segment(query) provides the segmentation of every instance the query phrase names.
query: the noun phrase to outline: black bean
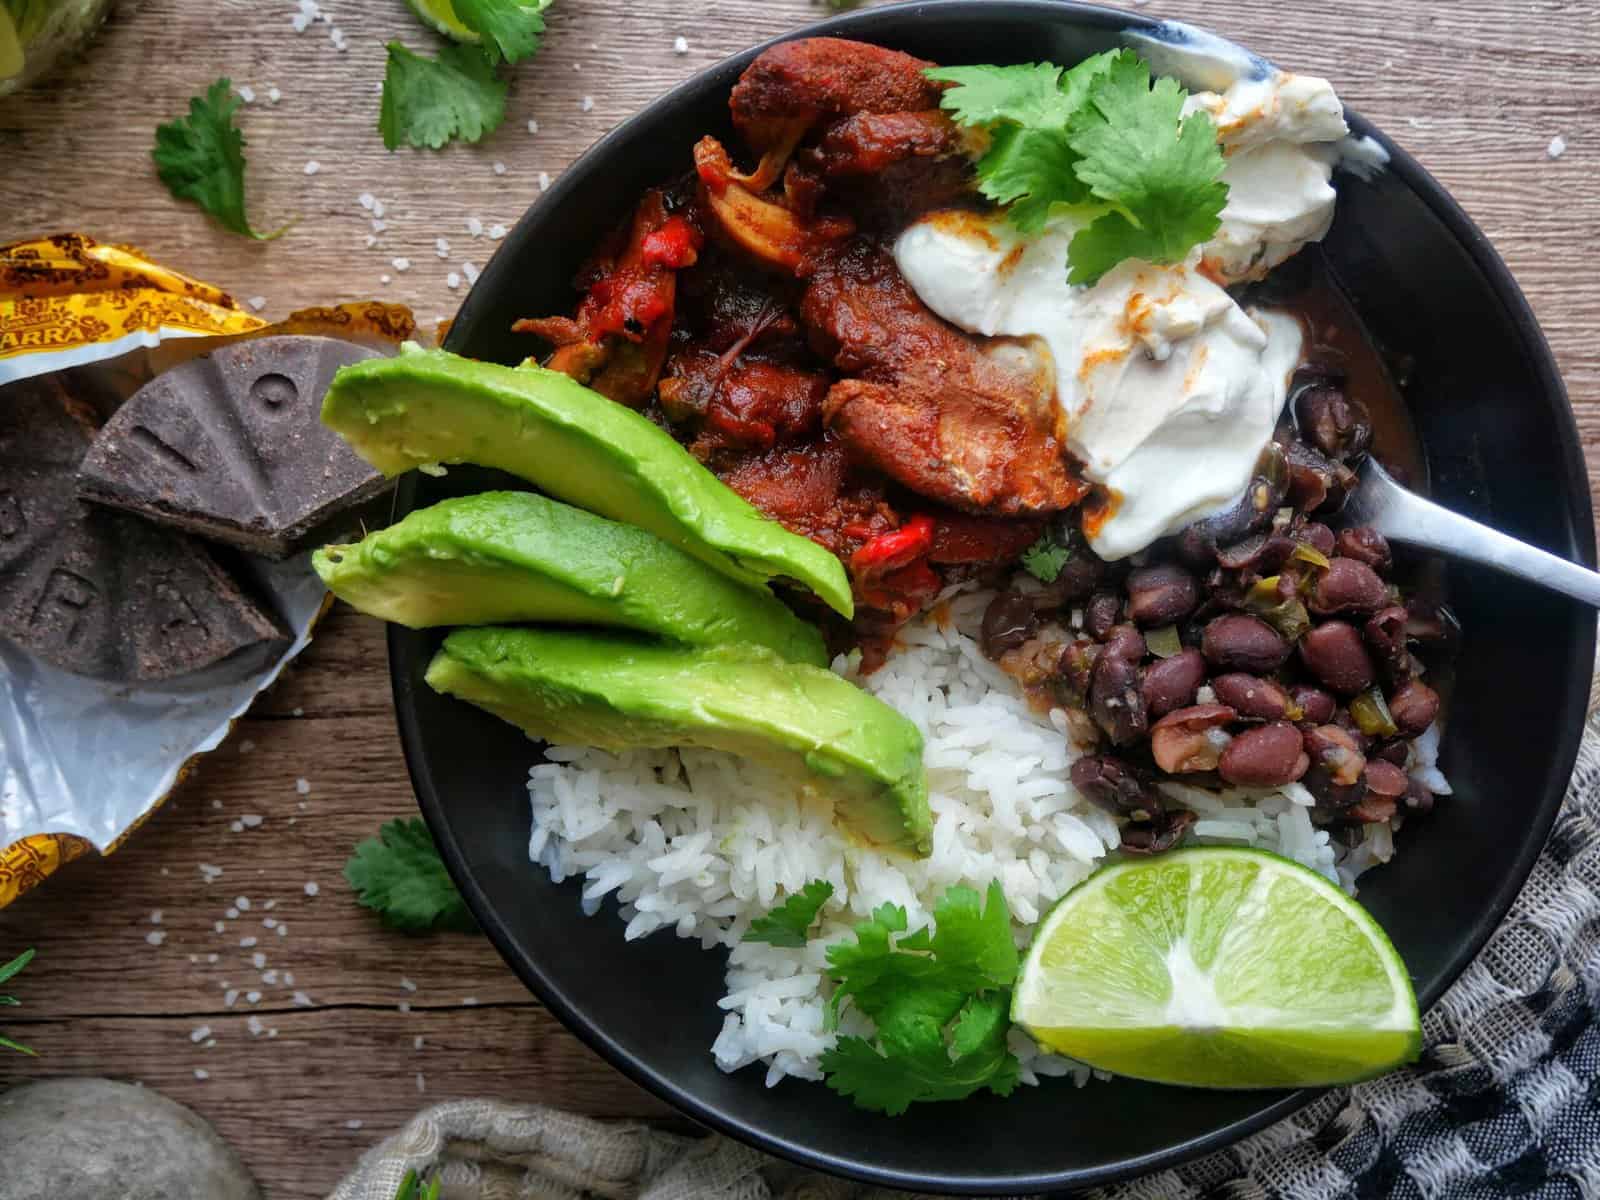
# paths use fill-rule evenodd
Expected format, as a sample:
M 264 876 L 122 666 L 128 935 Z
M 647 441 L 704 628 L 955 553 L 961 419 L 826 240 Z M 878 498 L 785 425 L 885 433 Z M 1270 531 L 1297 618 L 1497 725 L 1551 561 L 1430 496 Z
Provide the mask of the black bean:
M 1085 627 L 1088 633 L 1098 641 L 1104 641 L 1111 628 L 1119 622 L 1121 611 L 1121 601 L 1115 592 L 1101 591 L 1092 595 L 1086 606 L 1085 615 Z
M 1126 825 L 1122 831 L 1121 848 L 1124 853 L 1139 856 L 1159 854 L 1169 850 L 1179 842 L 1186 831 L 1197 819 L 1197 815 L 1189 810 L 1180 809 L 1165 813 L 1161 818 L 1148 823 Z
M 1392 554 L 1387 540 L 1376 530 L 1369 527 L 1354 527 L 1340 530 L 1336 544 L 1338 554 L 1364 562 L 1380 574 L 1387 572 L 1392 564 Z
M 1035 607 L 1030 597 L 1018 592 L 1007 591 L 996 594 L 985 610 L 981 625 L 981 644 L 985 654 L 996 661 L 1007 651 L 1019 647 L 1038 631 L 1038 622 Z
M 1364 823 L 1386 823 L 1393 818 L 1398 808 L 1397 798 L 1383 796 L 1367 791 L 1356 805 L 1349 809 L 1346 815 L 1348 820 Z
M 1187 648 L 1168 658 L 1158 660 L 1146 667 L 1141 682 L 1141 691 L 1150 717 L 1158 719 L 1175 710 L 1191 704 L 1200 685 L 1204 682 L 1206 670 L 1203 656 L 1197 649 Z
M 1120 623 L 1109 631 L 1105 645 L 1095 664 L 1089 691 L 1089 713 L 1114 745 L 1125 746 L 1138 739 L 1148 728 L 1147 712 L 1140 689 L 1138 663 L 1145 653 L 1145 642 L 1134 626 Z
M 1338 512 L 1357 479 L 1352 471 L 1301 442 L 1296 441 L 1289 444 L 1285 453 L 1288 466 L 1288 481 L 1287 500 L 1295 508 L 1303 512 L 1323 511 Z
M 1241 718 L 1264 721 L 1281 721 L 1287 717 L 1292 701 L 1285 689 L 1273 681 L 1245 673 L 1234 672 L 1221 675 L 1212 679 L 1210 684 L 1220 703 L 1232 707 Z
M 1074 787 L 1090 801 L 1111 814 L 1146 821 L 1164 811 L 1160 798 L 1131 767 L 1110 755 L 1087 755 L 1076 760 L 1071 766 L 1070 777 Z
M 1336 540 L 1333 531 L 1327 526 L 1319 522 L 1307 522 L 1294 532 L 1294 539 L 1309 546 L 1325 557 L 1331 557 L 1335 554 Z
M 1397 798 L 1405 795 L 1409 781 L 1405 773 L 1400 767 L 1381 759 L 1368 759 L 1363 777 L 1369 793 L 1388 798 Z
M 1127 610 L 1132 620 L 1143 626 L 1159 626 L 1172 624 L 1187 616 L 1199 603 L 1199 589 L 1194 576 L 1181 567 L 1173 564 L 1160 564 L 1137 568 L 1129 573 L 1125 582 L 1128 597 Z
M 1366 760 L 1355 737 L 1348 731 L 1336 725 L 1327 724 L 1302 730 L 1303 743 L 1313 765 L 1327 771 L 1333 784 L 1340 787 L 1348 787 L 1359 781 L 1366 766 Z
M 1286 722 L 1274 722 L 1238 733 L 1220 757 L 1217 768 L 1223 779 L 1238 786 L 1261 787 L 1280 787 L 1305 775 L 1310 763 L 1300 732 L 1295 726 Z
M 1055 580 L 1028 594 L 1037 611 L 1053 611 L 1088 596 L 1100 583 L 1105 574 L 1105 563 L 1088 551 L 1079 551 L 1072 554 L 1062 566 Z
M 1373 433 L 1370 416 L 1364 404 L 1347 396 L 1343 389 L 1329 384 L 1305 387 L 1295 398 L 1295 413 L 1300 433 L 1323 454 L 1335 459 L 1348 460 L 1364 455 L 1370 447 Z
M 1266 526 L 1283 503 L 1289 483 L 1284 448 L 1278 442 L 1269 442 L 1259 457 L 1246 490 L 1230 507 L 1189 527 L 1199 541 L 1193 545 L 1186 539 L 1180 542 L 1187 560 L 1206 566 L 1205 559 L 1190 556 L 1207 545 L 1213 549 L 1219 544 L 1232 543 Z
M 1388 698 L 1389 708 L 1396 725 L 1402 733 L 1417 736 L 1424 732 L 1435 721 L 1440 705 L 1440 699 L 1436 691 L 1419 680 L 1412 679 Z
M 1170 713 L 1157 722 L 1151 730 L 1151 752 L 1158 766 L 1169 775 L 1210 771 L 1216 769 L 1224 746 L 1210 736 L 1212 731 L 1221 729 L 1234 720 L 1236 715 L 1233 709 L 1223 704 L 1207 704 L 1182 708 Z
M 1378 611 L 1363 626 L 1363 635 L 1386 680 L 1392 685 L 1402 684 L 1412 675 L 1413 665 L 1406 638 L 1407 611 L 1399 606 L 1389 606 Z
M 1314 627 L 1299 640 L 1299 653 L 1307 669 L 1323 684 L 1338 695 L 1353 695 L 1364 690 L 1372 683 L 1376 668 L 1357 628 L 1343 621 L 1333 620 Z
M 1429 788 L 1416 779 L 1409 779 L 1404 801 L 1406 809 L 1420 813 L 1427 813 L 1434 807 L 1434 796 Z
M 1396 766 L 1404 768 L 1409 758 L 1409 742 L 1403 738 L 1395 738 L 1382 742 L 1373 752 L 1371 757 L 1380 759 Z
M 1290 654 L 1290 644 L 1269 625 L 1253 616 L 1231 613 L 1213 619 L 1205 627 L 1202 640 L 1202 650 L 1208 662 L 1219 669 L 1259 673 L 1270 672 L 1280 667 Z
M 1371 613 L 1384 606 L 1389 599 L 1387 587 L 1371 566 L 1359 560 L 1340 556 L 1332 558 L 1327 569 L 1321 572 L 1312 591 L 1309 606 L 1312 612 L 1321 615 L 1344 613 Z
M 1300 720 L 1315 725 L 1326 724 L 1332 720 L 1337 709 L 1337 702 L 1331 694 L 1320 688 L 1307 684 L 1295 684 L 1289 689 L 1293 703 L 1303 711 Z
M 1342 819 L 1347 811 L 1365 796 L 1366 784 L 1359 778 L 1354 784 L 1344 785 L 1334 782 L 1333 772 L 1314 761 L 1300 781 L 1311 793 L 1317 802 L 1312 817 L 1324 819 Z

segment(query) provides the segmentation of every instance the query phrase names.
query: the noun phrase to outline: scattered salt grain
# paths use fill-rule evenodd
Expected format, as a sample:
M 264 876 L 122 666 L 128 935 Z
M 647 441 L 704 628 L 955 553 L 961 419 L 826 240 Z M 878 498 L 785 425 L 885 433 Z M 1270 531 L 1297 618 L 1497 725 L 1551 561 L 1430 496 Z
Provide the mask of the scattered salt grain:
M 411 1004 L 406 1001 L 402 1001 L 397 1004 L 397 1010 L 403 1015 L 411 1013 Z
M 415 1078 L 417 1091 L 420 1093 L 425 1092 L 426 1088 L 425 1079 L 423 1073 L 417 1071 Z
M 550 177 L 547 172 L 541 171 L 538 175 L 537 180 L 539 188 L 541 192 L 547 190 L 550 184 Z
M 592 111 L 594 107 L 594 98 L 590 95 L 584 95 L 579 103 L 580 111 L 587 113 Z
M 337 51 L 341 52 L 345 52 L 348 48 L 345 36 L 339 27 L 333 26 L 330 31 L 330 40 Z
M 293 992 L 291 999 L 294 1005 L 299 1006 L 310 1007 L 313 1003 L 311 998 L 303 991 L 298 990 Z
M 247 828 L 255 828 L 259 826 L 263 823 L 264 817 L 258 814 L 254 814 L 247 813 L 241 815 L 239 819 L 241 824 Z
M 375 218 L 383 218 L 386 214 L 386 206 L 384 201 L 380 199 L 375 199 L 374 205 L 372 211 Z M 303 715 L 303 708 L 295 708 L 293 715 L 298 716 Z
M 234 833 L 239 833 L 243 831 L 244 827 L 243 823 L 239 820 L 235 820 L 230 823 L 230 831 Z
M 450 244 L 447 239 L 440 237 L 435 240 L 435 250 L 438 257 L 442 259 L 448 258 L 450 254 Z
M 481 219 L 475 216 L 467 219 L 465 225 L 467 231 L 469 235 L 475 238 L 481 237 L 484 231 L 484 225 Z
M 275 931 L 277 936 L 284 937 L 288 934 L 288 925 L 279 923 Z
M 208 883 L 223 875 L 224 871 L 222 867 L 206 863 L 201 863 L 197 865 L 199 870 Z
M 456 272 L 452 272 L 447 273 L 446 280 L 446 285 L 449 289 L 454 290 L 459 289 L 461 282 L 461 276 Z
M 263 1033 L 265 1028 L 263 1023 L 259 1017 L 253 1014 L 247 1019 L 247 1028 L 252 1037 L 259 1037 Z
M 209 1038 L 202 1044 L 202 1048 L 207 1049 L 215 1048 L 217 1044 L 216 1040 L 213 1038 Z
M 267 302 L 265 297 L 257 295 L 249 298 L 247 302 L 252 309 L 258 312 L 263 310 Z
M 358 1131 L 363 1128 L 363 1121 L 359 1119 L 352 1119 L 345 1122 L 345 1127 L 352 1131 Z
M 298 794 L 303 796 L 309 794 L 311 790 L 311 786 L 306 778 L 301 777 L 296 780 L 295 785 L 295 789 Z
M 529 119 L 527 123 L 527 132 L 531 134 L 536 134 L 539 130 L 539 125 L 537 119 Z
M 397 257 L 392 260 L 392 267 L 398 272 L 404 272 L 409 270 L 411 264 L 409 259 L 405 257 Z
M 1547 147 L 1548 158 L 1557 159 L 1566 151 L 1566 141 L 1564 137 L 1560 135 L 1555 135 L 1550 141 Z
M 372 193 L 368 192 L 364 192 L 358 198 L 358 204 L 365 210 L 370 212 L 373 208 L 376 201 Z
M 415 993 L 418 989 L 417 984 L 413 981 L 406 977 L 401 977 L 399 984 L 402 989 L 410 993 Z
M 303 13 L 297 13 L 292 17 L 291 22 L 292 27 L 296 33 L 304 33 L 311 23 L 311 18 Z
M 282 981 L 284 986 L 292 988 L 295 983 L 295 978 L 293 972 L 285 971 L 282 976 Z
M 320 889 L 320 885 L 313 881 L 309 881 L 304 884 L 303 890 L 306 897 L 316 897 L 319 893 Z
M 254 935 L 248 935 L 240 939 L 239 946 L 244 949 L 249 949 L 255 947 L 259 941 Z
M 219 934 L 225 932 L 225 926 L 224 922 L 220 920 L 214 923 L 214 931 Z
M 230 906 L 225 911 L 224 915 L 226 919 L 231 920 L 237 919 L 240 914 L 240 910 L 235 906 Z
M 145 935 L 145 941 L 152 946 L 160 946 L 164 941 L 166 936 L 165 933 L 158 930 L 152 930 Z
M 270 104 L 276 104 L 280 101 L 282 94 L 280 90 L 275 86 L 271 86 L 267 93 L 267 98 Z
M 197 1044 L 211 1036 L 212 1031 L 210 1026 L 204 1024 L 190 1031 L 190 1038 L 191 1042 Z
M 582 63 L 575 61 L 572 66 L 575 73 L 581 73 L 582 69 Z
M 253 104 L 256 98 L 256 94 L 253 88 L 248 85 L 239 85 L 235 90 L 241 100 L 246 104 Z
M 497 241 L 503 239 L 507 234 L 507 227 L 501 223 L 496 223 L 489 228 L 488 235 L 491 239 Z
M 238 749 L 241 754 L 249 752 L 255 748 L 256 743 L 250 739 L 245 739 L 240 742 Z
M 687 39 L 681 35 L 674 38 L 673 47 L 673 53 L 680 56 L 688 54 L 689 46 Z
M 267 929 L 274 929 L 278 924 L 278 919 L 269 916 L 262 919 L 262 926 Z
M 414 1050 L 420 1051 L 424 1048 L 425 1040 L 422 1035 L 417 1035 L 414 1039 Z
M 161 909 L 151 910 L 149 917 L 149 923 L 153 925 L 160 925 L 163 920 L 163 913 Z
M 241 911 L 249 911 L 251 907 L 251 902 L 247 896 L 238 896 L 234 902 L 235 906 Z
M 194 1078 L 199 1081 L 204 1081 L 209 1078 L 209 1074 L 205 1069 L 199 1068 L 195 1068 L 193 1072 Z
M 391 283 L 391 276 L 386 273 L 380 276 L 380 280 L 382 284 L 387 285 Z
M 233 1008 L 237 1001 L 240 993 L 238 989 L 228 989 L 224 994 L 224 1004 L 226 1008 Z
M 505 163 L 497 160 L 493 165 L 493 173 L 498 176 L 504 175 L 507 169 Z
M 206 962 L 209 964 L 217 964 L 219 957 L 217 953 L 208 953 L 206 956 Z
M 462 999 L 461 1003 L 465 1006 L 476 1006 L 478 1002 L 477 998 L 473 996 L 467 996 Z
M 463 274 L 469 285 L 477 282 L 480 272 L 476 265 L 470 261 L 466 261 L 461 264 Z
M 277 903 L 277 899 L 269 899 L 263 902 L 262 907 L 263 911 L 270 911 L 276 908 Z
M 316 175 L 320 171 L 321 167 L 319 162 L 315 160 L 308 160 L 305 164 L 303 170 L 305 175 L 310 176 Z
M 245 999 L 248 1004 L 254 1005 L 259 1003 L 262 997 L 262 992 L 255 990 L 250 990 L 245 995 Z
M 277 984 L 279 976 L 277 969 L 270 968 L 261 972 L 260 978 L 262 983 L 270 986 Z
M 267 1029 L 267 1036 L 269 1040 L 277 1038 L 278 1034 L 277 1028 L 273 1027 Z
M 251 957 L 251 963 L 254 968 L 261 971 L 266 966 L 266 957 L 263 951 L 257 951 Z

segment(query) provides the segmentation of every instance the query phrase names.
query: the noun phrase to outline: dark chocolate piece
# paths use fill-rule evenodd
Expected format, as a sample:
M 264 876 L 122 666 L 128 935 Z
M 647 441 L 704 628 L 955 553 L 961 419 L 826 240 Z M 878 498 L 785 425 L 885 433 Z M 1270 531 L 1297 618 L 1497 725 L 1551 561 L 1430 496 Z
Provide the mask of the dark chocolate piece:
M 286 651 L 292 636 L 276 617 L 245 595 L 198 541 L 127 515 L 80 504 L 74 496 L 76 472 L 94 434 L 93 413 L 64 389 L 56 377 L 22 381 L 0 389 L 0 634 L 47 662 L 73 673 L 125 683 L 157 683 L 218 666 L 221 676 L 240 677 L 260 669 Z
M 128 399 L 103 428 L 83 462 L 78 479 L 78 496 L 271 558 L 283 558 L 297 550 L 340 515 L 387 489 L 388 483 L 319 420 L 322 397 L 337 368 L 376 355 L 372 349 L 331 338 L 287 335 L 236 342 L 160 374 Z

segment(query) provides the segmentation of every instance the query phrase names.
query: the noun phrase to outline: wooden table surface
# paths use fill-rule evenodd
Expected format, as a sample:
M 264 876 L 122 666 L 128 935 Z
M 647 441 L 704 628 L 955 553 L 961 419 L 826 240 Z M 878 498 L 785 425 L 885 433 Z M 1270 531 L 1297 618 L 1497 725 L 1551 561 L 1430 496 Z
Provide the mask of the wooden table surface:
M 31 944 L 40 955 L 15 986 L 25 1002 L 2 1025 L 41 1052 L 37 1060 L 0 1056 L 0 1084 L 53 1075 L 100 1074 L 143 1081 L 198 1109 L 237 1147 L 273 1200 L 323 1196 L 366 1146 L 426 1104 L 461 1095 L 540 1101 L 606 1117 L 662 1117 L 668 1110 L 600 1061 L 531 999 L 484 939 L 456 934 L 414 939 L 386 932 L 352 901 L 339 872 L 350 847 L 386 819 L 416 811 L 394 727 L 379 625 L 340 608 L 301 657 L 190 782 L 112 859 L 82 861 L 0 914 L 0 958 Z M 721 57 L 822 15 L 808 0 L 557 0 L 540 57 L 517 70 L 506 124 L 479 146 L 388 154 L 374 129 L 386 40 L 431 45 L 400 0 L 334 0 L 328 5 L 349 49 L 337 51 L 326 24 L 295 34 L 293 0 L 126 0 L 87 57 L 32 93 L 0 102 L 0 241 L 68 228 L 142 246 L 160 261 L 263 303 L 268 318 L 308 304 L 376 296 L 411 304 L 422 321 L 450 315 L 463 294 L 446 277 L 487 261 L 496 243 L 467 235 L 467 218 L 508 225 L 586 145 L 657 94 Z M 1561 363 L 1593 468 L 1600 464 L 1600 283 L 1586 261 L 1600 239 L 1600 7 L 1591 0 L 1343 0 L 1236 0 L 1227 6 L 1172 0 L 1136 10 L 1204 22 L 1291 67 L 1331 77 L 1342 97 L 1390 132 L 1445 183 L 1496 244 L 1528 294 Z M 192 207 L 174 203 L 153 176 L 149 152 L 154 129 L 221 73 L 256 91 L 241 120 L 249 140 L 248 207 L 258 228 L 300 217 L 286 238 L 263 246 L 221 232 Z M 387 228 L 371 249 L 364 191 L 385 201 Z M 261 991 L 259 1002 L 224 1006 L 226 990 Z M 259 829 L 229 832 L 243 812 L 266 815 Z M 250 960 L 259 951 L 278 977 L 268 986 Z M 221 879 L 204 882 L 197 863 L 223 866 Z M 278 1035 L 252 1037 L 251 1015 Z M 164 944 L 147 943 L 157 911 Z M 207 1025 L 215 1046 L 192 1040 Z M 251 909 L 228 919 L 239 896 Z

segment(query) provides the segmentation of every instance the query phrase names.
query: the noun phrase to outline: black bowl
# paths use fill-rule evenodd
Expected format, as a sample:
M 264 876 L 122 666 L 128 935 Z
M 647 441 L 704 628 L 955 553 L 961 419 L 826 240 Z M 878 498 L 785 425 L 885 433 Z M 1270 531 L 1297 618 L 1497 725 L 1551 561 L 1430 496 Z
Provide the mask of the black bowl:
M 696 1119 L 757 1146 L 815 1167 L 891 1186 L 957 1192 L 1019 1192 L 1094 1184 L 1165 1166 L 1225 1144 L 1296 1110 L 1312 1092 L 1202 1092 L 1119 1080 L 1078 1090 L 1063 1082 L 950 1104 L 920 1106 L 894 1120 L 864 1113 L 821 1086 L 791 1080 L 769 1091 L 758 1068 L 724 1075 L 708 1053 L 720 1024 L 723 958 L 663 933 L 628 945 L 612 912 L 583 917 L 576 881 L 557 886 L 529 863 L 525 774 L 537 751 L 518 731 L 470 706 L 435 695 L 421 679 L 441 634 L 391 627 L 389 648 L 400 731 L 422 810 L 472 911 L 514 970 L 561 1020 L 619 1069 Z M 1411 159 L 1357 117 L 1351 121 L 1389 150 L 1391 164 L 1369 181 L 1346 175 L 1326 256 L 1372 332 L 1386 348 L 1415 360 L 1405 392 L 1425 449 L 1436 498 L 1567 558 L 1595 561 L 1589 492 L 1575 424 L 1549 350 L 1507 269 L 1454 201 Z M 1594 615 L 1567 600 L 1495 574 L 1452 565 L 1449 583 L 1466 631 L 1443 766 L 1457 790 L 1430 819 L 1408 823 L 1398 859 L 1363 879 L 1362 897 L 1403 953 L 1425 1007 L 1436 1000 L 1492 933 L 1533 864 L 1557 811 L 1577 748 L 1595 648 Z M 519 316 L 571 310 L 571 278 L 590 246 L 627 213 L 641 188 L 686 170 L 691 144 L 705 132 L 728 134 L 727 91 L 760 46 L 694 77 L 601 140 L 529 210 L 486 269 L 456 320 L 447 345 L 460 354 L 513 364 L 528 352 L 509 326 Z M 878 42 L 946 63 L 1048 59 L 1068 63 L 1116 44 L 1119 31 L 1152 23 L 1112 10 L 1033 0 L 949 0 L 852 13 L 806 29 Z M 413 474 L 398 489 L 398 513 L 486 485 L 489 474 L 458 467 L 441 481 Z

